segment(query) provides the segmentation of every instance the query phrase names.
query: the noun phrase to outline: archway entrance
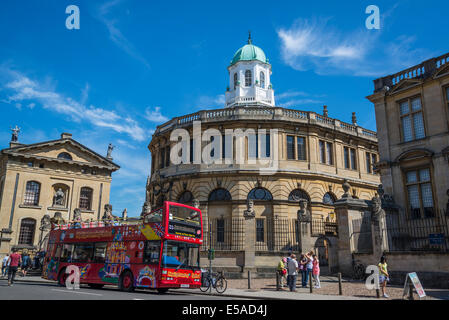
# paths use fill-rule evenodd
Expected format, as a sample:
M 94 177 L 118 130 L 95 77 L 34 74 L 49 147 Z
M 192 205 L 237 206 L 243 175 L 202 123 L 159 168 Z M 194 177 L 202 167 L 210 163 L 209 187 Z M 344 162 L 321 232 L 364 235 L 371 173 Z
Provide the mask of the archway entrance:
M 320 274 L 327 275 L 331 273 L 331 267 L 330 267 L 332 259 L 331 248 L 331 244 L 329 240 L 325 237 L 322 237 L 318 238 L 315 244 L 315 251 L 318 257 L 320 265 Z

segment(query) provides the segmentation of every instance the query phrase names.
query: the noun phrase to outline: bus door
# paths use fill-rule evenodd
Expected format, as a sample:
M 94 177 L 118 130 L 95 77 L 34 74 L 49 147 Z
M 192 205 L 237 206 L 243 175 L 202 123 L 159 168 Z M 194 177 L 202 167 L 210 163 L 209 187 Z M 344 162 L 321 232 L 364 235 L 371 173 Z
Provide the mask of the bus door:
M 136 286 L 151 288 L 157 288 L 157 280 L 160 274 L 159 273 L 160 256 L 161 248 L 161 240 L 147 240 L 145 242 L 143 255 L 142 260 L 142 264 L 139 264 L 139 270 L 137 270 L 136 282 Z

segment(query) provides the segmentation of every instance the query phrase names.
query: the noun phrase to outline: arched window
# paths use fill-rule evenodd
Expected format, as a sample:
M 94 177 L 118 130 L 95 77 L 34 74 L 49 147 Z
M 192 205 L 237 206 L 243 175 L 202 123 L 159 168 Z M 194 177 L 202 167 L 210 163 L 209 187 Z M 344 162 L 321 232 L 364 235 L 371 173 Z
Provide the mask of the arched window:
M 223 188 L 219 188 L 214 190 L 209 194 L 208 201 L 231 201 L 232 199 L 231 195 L 229 191 Z
M 70 154 L 66 152 L 61 152 L 63 153 L 58 154 L 57 158 L 59 159 L 72 160 L 73 160 L 71 155 Z
M 327 192 L 323 197 L 323 203 L 329 205 L 333 205 L 336 200 L 336 199 L 335 195 L 329 192 Z
M 250 87 L 252 84 L 252 72 L 250 70 L 246 70 L 245 73 L 245 85 L 246 87 Z
M 263 71 L 261 71 L 260 74 L 260 86 L 261 88 L 265 88 L 265 75 Z
M 39 182 L 33 181 L 29 181 L 26 185 L 26 190 L 24 198 L 24 204 L 27 205 L 37 206 L 39 203 L 40 192 L 40 188 L 41 186 Z
M 269 201 L 274 199 L 273 198 L 271 192 L 264 188 L 259 187 L 251 190 L 248 195 L 248 200 L 265 200 Z
M 21 221 L 19 237 L 18 244 L 21 245 L 33 245 L 36 224 L 36 220 L 30 218 L 26 218 Z
M 193 201 L 193 194 L 189 191 L 184 191 L 180 196 L 178 199 L 178 202 L 184 204 L 185 204 L 189 203 Z
M 290 194 L 288 198 L 289 201 L 291 201 L 297 202 L 301 199 L 305 199 L 310 203 L 311 200 L 309 195 L 304 190 L 300 189 L 294 189 Z
M 234 85 L 234 90 L 236 89 L 238 81 L 238 74 L 236 73 L 234 73 L 234 77 L 233 81 Z
M 92 206 L 92 199 L 93 191 L 91 188 L 87 187 L 82 187 L 80 193 L 80 197 L 79 208 L 82 209 L 87 210 L 91 210 Z

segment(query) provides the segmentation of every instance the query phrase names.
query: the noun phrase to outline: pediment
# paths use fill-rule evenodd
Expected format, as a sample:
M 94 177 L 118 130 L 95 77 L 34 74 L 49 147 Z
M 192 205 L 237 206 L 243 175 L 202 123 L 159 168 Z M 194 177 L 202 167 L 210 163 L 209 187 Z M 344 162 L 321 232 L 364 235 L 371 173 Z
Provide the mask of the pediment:
M 25 145 L 3 150 L 6 153 L 18 156 L 26 156 L 27 158 L 31 158 L 51 160 L 60 162 L 75 163 L 79 165 L 85 164 L 89 166 L 108 167 L 116 170 L 120 167 L 110 160 L 100 155 L 72 139 L 62 139 L 60 140 L 50 141 L 29 145 Z M 70 156 L 61 157 L 63 153 Z
M 427 149 L 421 148 L 420 149 L 416 149 L 408 150 L 404 152 L 400 155 L 397 158 L 395 162 L 401 162 L 414 160 L 419 159 L 429 158 L 433 156 L 433 152 Z
M 394 86 L 390 93 L 391 94 L 397 93 L 398 92 L 409 88 L 414 87 L 421 84 L 423 80 L 419 79 L 410 79 L 406 78 L 408 79 L 402 79 L 399 83 Z

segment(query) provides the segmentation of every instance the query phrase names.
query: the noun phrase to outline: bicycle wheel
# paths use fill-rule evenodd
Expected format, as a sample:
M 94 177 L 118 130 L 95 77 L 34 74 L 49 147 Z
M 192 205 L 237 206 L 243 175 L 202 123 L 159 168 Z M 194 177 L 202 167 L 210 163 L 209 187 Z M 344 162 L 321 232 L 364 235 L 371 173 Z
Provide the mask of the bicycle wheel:
M 218 293 L 220 293 L 220 294 L 225 292 L 227 288 L 227 280 L 222 277 L 221 277 L 217 279 L 215 284 L 215 288 Z
M 200 290 L 203 292 L 207 292 L 209 289 L 211 285 L 210 279 L 209 277 L 205 277 L 203 281 L 204 283 L 200 286 Z

